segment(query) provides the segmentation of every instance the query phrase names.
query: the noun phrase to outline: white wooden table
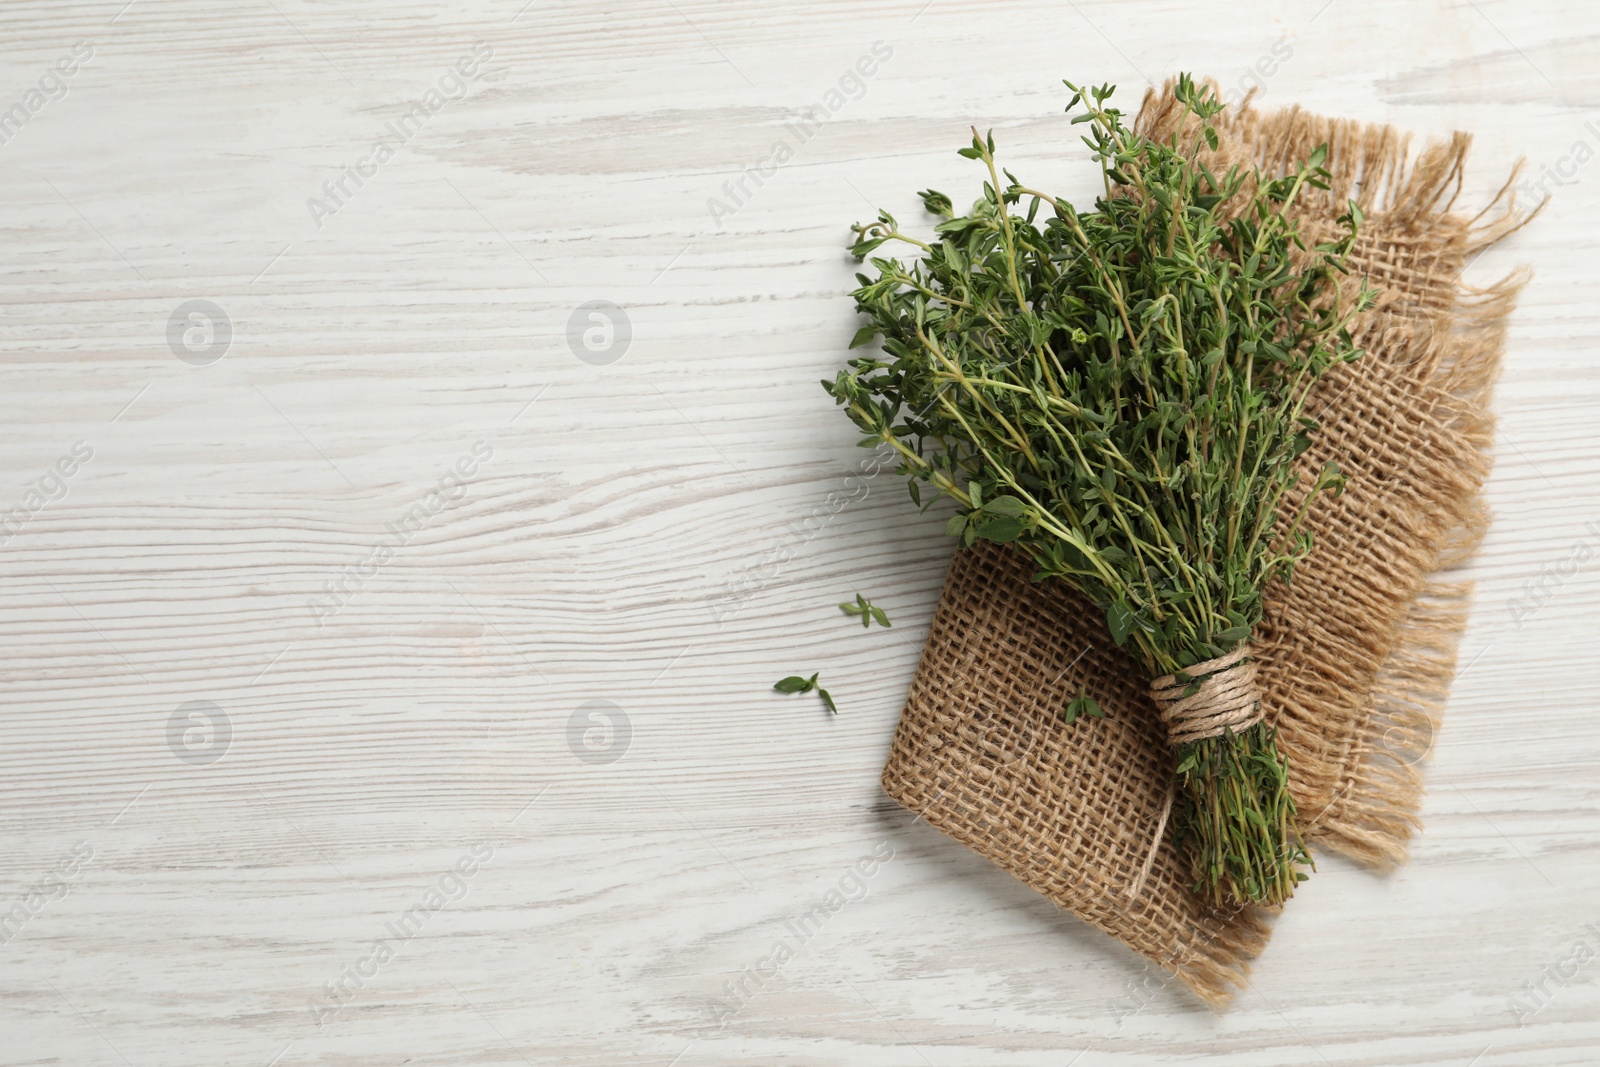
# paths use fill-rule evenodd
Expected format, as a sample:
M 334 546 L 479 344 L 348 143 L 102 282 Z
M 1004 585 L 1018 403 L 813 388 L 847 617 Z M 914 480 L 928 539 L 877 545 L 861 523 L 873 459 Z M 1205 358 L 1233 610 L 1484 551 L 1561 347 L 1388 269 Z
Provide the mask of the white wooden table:
M 603 1065 L 1593 1064 L 1600 1061 L 1600 792 L 1600 702 L 1594 695 L 1600 381 L 1595 366 L 1600 15 L 1584 2 L 1043 3 L 909 2 L 506 4 L 15 0 L 0 8 L 0 301 L 3 647 L 0 663 L 0 1065 L 590 1064 Z M 1062 116 L 1061 76 L 1118 82 L 1131 111 L 1148 80 L 1196 69 L 1235 87 L 1268 68 L 1264 101 L 1478 136 L 1475 196 L 1524 153 L 1555 195 L 1545 216 L 1471 268 L 1484 281 L 1528 260 L 1539 270 L 1515 317 L 1500 391 L 1494 528 L 1473 570 L 1481 590 L 1411 867 L 1382 879 L 1330 858 L 1285 913 L 1249 991 L 1216 1016 L 1132 956 L 885 800 L 876 780 L 951 549 L 936 521 L 920 520 L 891 476 L 850 480 L 865 454 L 821 390 L 853 332 L 845 227 L 881 205 L 914 220 L 919 187 L 972 197 L 979 177 L 957 154 L 970 123 L 994 127 L 1005 159 L 1035 182 L 1086 191 L 1089 164 Z M 772 954 L 793 921 L 834 888 L 853 897 L 788 960 Z M 778 676 L 820 670 L 843 714 L 769 692 Z M 862 632 L 833 606 L 860 590 L 890 611 L 895 628 Z M 1514 620 L 1511 603 L 1543 575 L 1539 609 Z

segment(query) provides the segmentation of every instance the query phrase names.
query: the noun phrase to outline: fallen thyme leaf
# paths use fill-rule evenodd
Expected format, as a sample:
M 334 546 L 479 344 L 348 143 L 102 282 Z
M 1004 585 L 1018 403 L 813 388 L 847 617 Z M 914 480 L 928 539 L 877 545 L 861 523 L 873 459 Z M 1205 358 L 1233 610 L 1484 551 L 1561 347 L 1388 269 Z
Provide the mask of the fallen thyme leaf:
M 785 677 L 773 685 L 774 690 L 784 694 L 806 693 L 815 690 L 830 712 L 837 715 L 838 709 L 830 693 L 818 684 L 819 671 L 806 678 L 797 675 Z
M 841 611 L 847 615 L 861 618 L 863 628 L 868 628 L 875 620 L 881 627 L 890 628 L 892 624 L 884 610 L 875 605 L 868 599 L 858 593 L 854 603 L 844 602 L 838 605 Z

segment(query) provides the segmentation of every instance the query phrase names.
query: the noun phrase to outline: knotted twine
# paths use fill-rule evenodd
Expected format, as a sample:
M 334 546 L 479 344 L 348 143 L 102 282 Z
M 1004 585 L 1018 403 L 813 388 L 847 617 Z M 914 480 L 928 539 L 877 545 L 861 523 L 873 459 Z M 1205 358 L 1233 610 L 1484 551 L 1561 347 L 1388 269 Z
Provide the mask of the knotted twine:
M 1167 674 L 1150 682 L 1150 693 L 1173 748 L 1226 733 L 1237 734 L 1263 720 L 1256 668 L 1250 647 L 1246 644 L 1223 656 L 1197 663 L 1180 674 Z M 1143 888 L 1158 853 L 1175 800 L 1176 780 L 1168 783 L 1167 795 L 1150 848 L 1138 876 L 1128 890 L 1129 899 L 1136 899 Z

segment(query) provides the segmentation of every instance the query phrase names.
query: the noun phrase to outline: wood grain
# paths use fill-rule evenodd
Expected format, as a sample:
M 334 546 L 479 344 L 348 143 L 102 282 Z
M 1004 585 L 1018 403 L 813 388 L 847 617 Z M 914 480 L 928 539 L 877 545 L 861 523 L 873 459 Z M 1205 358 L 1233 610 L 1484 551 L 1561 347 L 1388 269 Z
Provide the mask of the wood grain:
M 1600 214 L 1594 12 L 1573 0 L 1536 4 L 1034 3 L 809 1 L 785 7 L 640 0 L 605 5 L 251 2 L 16 3 L 0 10 L 0 114 L 85 41 L 94 54 L 1 143 L 0 514 L 26 514 L 1 538 L 0 916 L 21 904 L 26 918 L 0 930 L 0 1064 L 1141 1064 L 1591 1064 L 1600 1059 L 1600 963 L 1572 963 L 1578 942 L 1599 948 L 1600 717 L 1590 683 L 1600 535 L 1594 285 Z M 1265 101 L 1479 137 L 1470 194 L 1480 199 L 1523 154 L 1554 196 L 1535 224 L 1472 266 L 1477 279 L 1536 264 L 1510 334 L 1489 541 L 1471 568 L 1480 592 L 1412 866 L 1381 880 L 1330 858 L 1292 905 L 1237 1007 L 1213 1016 L 1111 943 L 885 801 L 876 778 L 951 551 L 936 520 L 919 520 L 891 476 L 859 476 L 865 454 L 814 382 L 838 366 L 853 328 L 843 228 L 880 205 L 915 219 L 917 188 L 973 193 L 977 177 L 955 154 L 972 123 L 994 127 L 1015 170 L 1075 193 L 1089 190 L 1084 154 L 1062 119 L 1061 76 L 1119 82 L 1131 108 L 1147 80 L 1195 69 L 1236 87 L 1276 44 L 1291 52 L 1263 81 Z M 327 216 L 307 207 L 462 60 L 488 50 L 476 73 Z M 478 844 L 492 853 L 374 973 L 327 995 Z M 233 327 L 225 355 L 201 367 L 174 357 L 167 321 L 186 300 L 216 303 Z M 624 308 L 633 335 L 623 358 L 601 366 L 576 358 L 568 320 L 594 299 Z M 773 944 L 876 848 L 892 853 L 791 959 L 772 964 Z M 790 126 L 878 44 L 892 53 L 803 141 Z M 175 748 L 168 723 L 192 701 L 220 708 L 231 736 Z M 769 692 L 780 675 L 820 669 L 843 714 Z M 860 590 L 891 611 L 895 628 L 862 632 L 832 607 Z M 787 139 L 792 154 L 720 215 L 707 205 Z M 436 510 L 427 500 L 475 445 L 491 451 Z M 1544 573 L 1548 596 L 1518 620 L 1509 605 Z M 1510 1001 L 1543 982 L 1548 1002 L 1520 1021 Z M 93 453 L 66 478 L 48 474 L 79 442 Z

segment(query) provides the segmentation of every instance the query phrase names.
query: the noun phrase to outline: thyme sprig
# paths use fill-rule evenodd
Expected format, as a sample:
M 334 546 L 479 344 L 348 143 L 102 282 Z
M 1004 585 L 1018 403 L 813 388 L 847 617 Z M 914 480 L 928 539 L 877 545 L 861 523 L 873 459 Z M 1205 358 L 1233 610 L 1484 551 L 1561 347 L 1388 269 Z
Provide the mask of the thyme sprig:
M 846 615 L 861 618 L 863 628 L 869 628 L 874 620 L 882 627 L 888 628 L 892 625 L 885 611 L 858 592 L 854 602 L 843 602 L 838 605 L 841 611 Z
M 832 714 L 838 715 L 838 709 L 830 693 L 818 683 L 818 673 L 813 673 L 809 678 L 798 676 L 789 676 L 779 680 L 773 687 L 775 691 L 787 694 L 817 692 L 822 702 Z
M 1081 211 L 997 168 L 992 132 L 959 151 L 987 169 L 982 195 L 964 215 L 943 192 L 921 192 L 926 209 L 939 218 L 931 244 L 907 233 L 888 211 L 854 229 L 853 256 L 870 261 L 876 275 L 857 274 L 856 307 L 867 318 L 851 348 L 882 338 L 882 355 L 862 355 L 825 387 L 864 434 L 864 447 L 893 446 L 916 504 L 928 485 L 958 505 L 946 528 L 968 546 L 978 539 L 1017 543 L 1037 562 L 1038 577 L 1068 580 L 1100 607 L 1114 642 L 1129 648 L 1152 679 L 1228 653 L 1247 641 L 1262 616 L 1264 591 L 1312 550 L 1303 521 L 1314 498 L 1343 484 L 1332 465 L 1303 480 L 1295 464 L 1319 426 L 1304 410 L 1311 389 L 1332 366 L 1358 358 L 1348 325 L 1373 297 L 1365 282 L 1348 277 L 1346 262 L 1363 215 L 1352 201 L 1333 239 L 1308 246 L 1291 208 L 1307 189 L 1328 189 L 1325 145 L 1278 178 L 1237 166 L 1215 175 L 1203 151 L 1219 147 L 1212 119 L 1224 108 L 1213 91 L 1180 76 L 1175 95 L 1187 113 L 1179 131 L 1162 140 L 1136 134 L 1108 102 L 1114 87 L 1067 87 L 1104 181 L 1092 210 Z M 1196 890 L 1218 902 L 1277 902 L 1291 895 L 1307 862 L 1273 728 L 1261 724 L 1179 747 L 1177 833 L 1189 847 Z M 871 255 L 890 242 L 907 248 L 910 261 Z M 1081 693 L 1065 716 L 1090 712 Z
M 1061 713 L 1061 717 L 1066 724 L 1072 724 L 1081 716 L 1093 718 L 1105 718 L 1105 713 L 1102 707 L 1087 692 L 1086 688 L 1080 688 L 1078 695 L 1068 702 Z

